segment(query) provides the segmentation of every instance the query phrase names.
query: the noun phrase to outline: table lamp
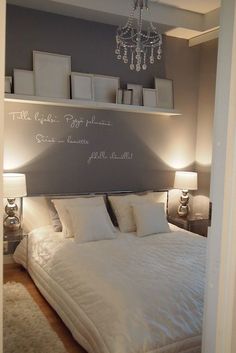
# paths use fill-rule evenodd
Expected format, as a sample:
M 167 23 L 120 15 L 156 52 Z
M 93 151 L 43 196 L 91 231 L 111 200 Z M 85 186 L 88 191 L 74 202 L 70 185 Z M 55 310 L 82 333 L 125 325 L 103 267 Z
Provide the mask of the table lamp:
M 26 181 L 25 174 L 13 173 L 3 173 L 3 194 L 4 198 L 7 198 L 7 204 L 5 207 L 5 211 L 7 215 L 4 220 L 4 226 L 7 230 L 11 231 L 15 231 L 21 228 L 21 223 L 20 218 L 18 214 L 18 207 L 14 200 L 17 198 L 21 198 L 27 195 L 26 186 Z
M 180 204 L 177 211 L 179 216 L 182 217 L 187 217 L 188 214 L 190 210 L 190 208 L 188 204 L 189 202 L 189 196 L 188 191 L 191 190 L 197 190 L 197 172 L 178 171 L 175 173 L 175 177 L 174 188 L 182 190 L 182 194 L 180 198 Z

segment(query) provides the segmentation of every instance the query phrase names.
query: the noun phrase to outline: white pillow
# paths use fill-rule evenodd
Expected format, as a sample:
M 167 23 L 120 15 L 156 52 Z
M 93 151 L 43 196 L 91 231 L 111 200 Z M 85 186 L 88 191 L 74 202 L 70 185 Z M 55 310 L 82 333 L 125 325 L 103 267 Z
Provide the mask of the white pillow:
M 128 232 L 134 232 L 136 231 L 136 227 L 133 215 L 132 206 L 132 204 L 140 198 L 141 197 L 133 194 L 129 194 L 129 195 L 122 196 L 118 195 L 114 196 L 108 196 L 109 202 L 110 200 L 111 205 L 116 217 L 120 231 L 125 233 Z
M 101 240 L 108 239 L 113 239 L 117 236 L 114 231 L 114 227 L 111 227 L 109 220 L 109 216 L 106 209 L 104 205 L 93 205 L 91 206 L 78 205 L 74 206 L 68 206 L 66 207 L 71 220 L 74 237 L 76 242 L 82 243 Z
M 167 210 L 167 206 L 168 192 L 166 191 L 158 191 L 156 192 L 148 192 L 145 196 L 146 199 L 156 203 L 164 203 L 165 207 L 164 208 L 166 214 Z
M 47 199 L 48 204 L 49 208 L 49 213 L 51 220 L 52 225 L 55 232 L 62 232 L 62 224 L 59 217 L 58 213 L 55 207 L 53 202 L 51 202 L 51 199 Z
M 116 217 L 120 231 L 125 233 L 128 232 L 136 232 L 136 226 L 132 206 L 135 203 L 144 203 L 157 202 L 161 196 L 165 203 L 167 199 L 167 192 L 150 192 L 143 195 L 131 194 L 123 196 L 120 195 L 108 196 L 109 202 L 110 200 L 111 205 Z
M 103 196 L 97 196 L 95 197 L 82 197 L 66 199 L 53 199 L 52 201 L 58 213 L 60 220 L 62 224 L 62 231 L 64 235 L 66 238 L 73 237 L 73 233 L 72 222 L 71 218 L 68 213 L 67 208 L 67 207 L 76 206 L 91 206 L 102 205 L 106 211 L 106 208 Z M 109 221 L 111 226 L 115 231 L 115 228 L 112 223 L 108 214 L 107 213 L 108 221 Z
M 139 203 L 133 204 L 133 208 L 134 218 L 136 223 L 137 229 L 137 236 L 141 237 L 153 234 L 160 233 L 164 233 L 171 232 L 167 221 L 165 212 L 164 207 L 164 203 L 149 203 Z

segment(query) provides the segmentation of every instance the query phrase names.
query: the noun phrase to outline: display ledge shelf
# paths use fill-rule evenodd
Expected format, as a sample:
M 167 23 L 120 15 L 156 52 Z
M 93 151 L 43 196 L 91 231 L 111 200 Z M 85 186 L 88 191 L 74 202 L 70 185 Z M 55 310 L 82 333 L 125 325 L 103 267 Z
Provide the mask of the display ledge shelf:
M 11 94 L 5 94 L 5 102 L 16 102 L 48 105 L 73 107 L 90 109 L 101 110 L 107 110 L 120 111 L 134 113 L 152 114 L 157 115 L 174 116 L 181 115 L 181 113 L 173 109 L 151 108 L 153 107 L 140 106 L 128 105 L 111 103 L 91 101 L 81 100 L 67 99 L 63 99 L 44 97 L 31 96 Z

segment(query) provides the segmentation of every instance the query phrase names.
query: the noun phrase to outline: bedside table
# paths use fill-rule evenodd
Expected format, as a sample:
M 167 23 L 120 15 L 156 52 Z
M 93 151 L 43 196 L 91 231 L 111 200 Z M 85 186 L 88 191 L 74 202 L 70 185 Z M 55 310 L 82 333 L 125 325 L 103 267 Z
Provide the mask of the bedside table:
M 3 234 L 3 238 L 4 242 L 3 245 L 3 251 L 4 255 L 6 255 L 13 254 L 18 244 L 19 244 L 26 234 L 24 233 L 23 229 L 20 229 L 16 231 L 9 231 L 5 229 L 4 228 Z
M 168 217 L 168 221 L 173 224 L 179 227 L 192 232 L 206 237 L 207 235 L 208 228 L 209 224 L 210 224 L 209 219 L 203 219 L 195 218 L 190 216 L 186 218 L 182 218 L 177 216 L 175 217 Z

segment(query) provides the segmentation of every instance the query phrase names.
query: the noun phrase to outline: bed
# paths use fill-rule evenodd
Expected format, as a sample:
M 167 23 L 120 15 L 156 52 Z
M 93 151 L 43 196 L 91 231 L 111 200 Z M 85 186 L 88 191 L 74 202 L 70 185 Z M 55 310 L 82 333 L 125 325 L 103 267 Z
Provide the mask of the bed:
M 203 308 L 206 238 L 181 230 L 175 226 L 171 226 L 169 232 L 154 234 L 139 238 L 135 232 L 124 233 L 116 229 L 116 236 L 112 239 L 79 243 L 72 238 L 65 238 L 62 232 L 55 232 L 52 225 L 45 225 L 30 232 L 28 239 L 24 239 L 18 247 L 14 255 L 16 261 L 27 267 L 28 271 L 38 288 L 68 327 L 77 341 L 90 353 L 201 353 L 201 335 Z M 22 254 L 28 246 L 28 261 L 27 265 Z

